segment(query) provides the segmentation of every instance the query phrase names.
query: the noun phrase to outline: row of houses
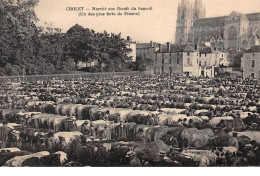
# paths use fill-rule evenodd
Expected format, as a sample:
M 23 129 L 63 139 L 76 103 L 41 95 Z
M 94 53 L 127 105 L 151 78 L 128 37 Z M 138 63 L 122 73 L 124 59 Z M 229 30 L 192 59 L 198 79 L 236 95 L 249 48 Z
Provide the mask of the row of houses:
M 187 44 L 182 45 L 178 44 L 172 44 L 168 43 L 164 45 L 157 43 L 149 42 L 151 43 L 136 43 L 136 56 L 139 57 L 148 59 L 153 62 L 146 68 L 153 74 L 167 74 L 169 75 L 184 74 L 188 76 L 195 76 L 214 77 L 219 75 L 222 70 L 230 65 L 229 60 L 229 52 L 219 51 L 216 48 L 208 47 L 198 50 L 195 45 Z M 254 46 L 245 51 L 241 60 L 241 66 L 242 74 L 243 78 L 260 78 L 260 46 Z
M 154 44 L 151 41 L 149 47 L 139 47 L 145 44 L 137 44 L 137 56 L 145 58 L 152 58 L 153 63 L 150 71 L 154 74 L 166 74 L 170 75 L 181 74 L 185 74 L 189 76 L 198 76 L 213 77 L 218 74 L 218 68 L 221 66 L 229 66 L 228 57 L 228 53 L 216 51 L 211 48 L 206 48 L 200 51 L 196 49 L 196 47 L 189 44 L 182 45 L 178 44 L 172 44 L 168 43 L 165 45 L 158 44 Z

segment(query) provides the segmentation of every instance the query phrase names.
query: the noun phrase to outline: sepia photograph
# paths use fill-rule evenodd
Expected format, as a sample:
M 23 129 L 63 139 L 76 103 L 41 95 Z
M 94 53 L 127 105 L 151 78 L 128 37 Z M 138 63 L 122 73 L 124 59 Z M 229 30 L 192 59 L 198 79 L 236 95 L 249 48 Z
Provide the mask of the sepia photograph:
M 0 0 L 0 167 L 158 167 L 227 167 L 260 167 L 260 0 L 105 0 Z

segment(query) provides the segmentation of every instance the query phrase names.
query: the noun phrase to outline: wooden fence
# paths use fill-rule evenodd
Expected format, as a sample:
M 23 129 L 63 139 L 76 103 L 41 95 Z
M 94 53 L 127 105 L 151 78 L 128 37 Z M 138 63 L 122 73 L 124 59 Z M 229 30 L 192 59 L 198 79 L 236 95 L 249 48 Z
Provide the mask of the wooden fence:
M 80 78 L 80 77 L 85 78 L 101 78 L 115 76 L 123 77 L 130 76 L 142 76 L 150 74 L 149 72 L 105 72 L 101 73 L 85 73 L 69 74 L 65 74 L 47 75 L 43 75 L 17 76 L 6 76 L 0 77 L 0 83 L 11 82 L 35 82 L 39 80 L 41 81 L 45 81 L 54 79 L 61 79 L 68 80 Z

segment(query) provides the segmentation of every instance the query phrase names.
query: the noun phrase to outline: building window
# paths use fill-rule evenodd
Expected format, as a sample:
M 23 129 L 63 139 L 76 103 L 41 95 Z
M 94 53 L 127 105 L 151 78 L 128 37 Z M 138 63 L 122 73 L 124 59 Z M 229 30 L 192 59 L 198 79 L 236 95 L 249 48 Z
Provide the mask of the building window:
M 205 67 L 207 65 L 207 61 L 205 61 Z
M 255 66 L 255 60 L 252 60 L 252 68 L 256 67 Z
M 160 73 L 164 74 L 164 67 L 160 68 L 163 70 L 161 70 L 162 72 Z
M 162 57 L 164 57 L 164 53 L 162 53 Z
M 253 59 L 255 55 L 255 54 L 253 52 L 252 57 Z
M 197 57 L 197 64 L 199 64 L 199 59 Z
M 205 53 L 205 58 L 207 55 L 207 53 Z
M 217 60 L 215 60 L 215 67 L 217 64 Z
M 179 58 L 177 58 L 177 64 L 179 64 Z
M 162 64 L 164 64 L 164 58 L 162 58 Z
M 187 56 L 190 56 L 190 54 L 191 53 L 187 52 Z
M 251 78 L 255 78 L 255 73 L 251 73 Z
M 172 62 L 172 58 L 169 59 L 169 64 L 173 63 Z
M 199 66 L 201 66 L 201 61 L 199 61 Z
M 223 53 L 222 55 L 222 59 L 224 57 Z
M 169 67 L 170 74 L 169 72 L 170 76 L 172 76 L 172 67 Z
M 190 65 L 191 63 L 190 62 L 190 58 L 187 58 L 187 64 Z

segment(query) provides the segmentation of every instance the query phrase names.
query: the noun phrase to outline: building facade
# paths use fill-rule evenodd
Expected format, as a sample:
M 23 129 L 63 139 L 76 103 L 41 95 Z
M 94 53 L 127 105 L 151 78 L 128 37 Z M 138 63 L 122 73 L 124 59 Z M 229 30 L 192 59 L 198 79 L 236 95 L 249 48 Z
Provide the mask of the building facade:
M 198 51 L 196 51 L 189 45 L 172 45 L 168 42 L 166 46 L 159 45 L 159 49 L 155 54 L 154 64 L 153 69 L 153 73 L 156 74 L 167 74 L 173 76 L 171 75 L 185 74 L 189 76 L 199 76 L 200 72 L 198 56 Z
M 44 23 L 39 23 L 37 24 L 37 28 L 40 34 L 57 34 L 62 33 L 62 29 L 61 29 L 57 27 L 56 28 L 53 22 L 42 22 Z
M 125 46 L 129 49 L 131 49 L 131 51 L 126 55 L 131 58 L 132 62 L 136 62 L 136 42 L 133 42 L 131 38 L 130 38 L 128 35 L 127 40 L 122 41 L 127 45 Z
M 191 44 L 181 45 L 175 44 L 171 46 L 168 42 L 166 46 L 160 45 L 159 49 L 154 55 L 153 74 L 167 74 L 172 76 L 177 74 L 191 76 L 195 76 L 214 77 L 218 75 L 220 66 L 225 66 L 227 65 L 222 65 L 223 63 L 227 64 L 228 57 L 228 53 L 216 51 L 211 48 L 206 48 L 203 50 L 195 50 L 194 46 L 190 45 Z
M 254 46 L 245 52 L 242 59 L 241 60 L 241 67 L 243 74 L 243 78 L 260 78 L 260 46 Z
M 260 13 L 245 14 L 234 11 L 227 16 L 216 17 L 212 18 L 205 18 L 205 10 L 201 7 L 203 7 L 202 1 L 195 1 L 195 5 L 197 3 L 200 8 L 200 13 L 197 9 L 197 13 L 202 15 L 193 16 L 189 14 L 195 14 L 195 11 L 191 4 L 188 0 L 182 0 L 180 7 L 178 7 L 177 23 L 176 32 L 176 43 L 181 44 L 191 43 L 196 44 L 199 49 L 205 47 L 205 43 L 210 43 L 211 47 L 215 48 L 219 50 L 233 50 L 248 49 L 255 45 L 259 45 L 260 41 Z M 193 13 L 190 12 L 193 11 Z

